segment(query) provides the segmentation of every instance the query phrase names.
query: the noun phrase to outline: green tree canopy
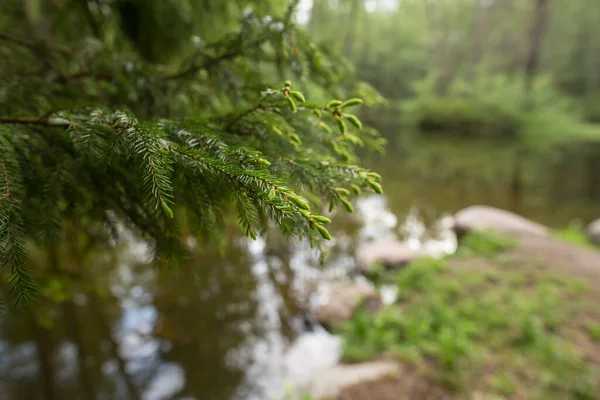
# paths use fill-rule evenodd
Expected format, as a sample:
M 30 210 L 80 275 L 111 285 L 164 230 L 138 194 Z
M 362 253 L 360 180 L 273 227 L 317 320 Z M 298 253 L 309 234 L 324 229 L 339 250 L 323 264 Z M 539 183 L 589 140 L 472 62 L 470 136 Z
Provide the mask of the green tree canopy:
M 273 224 L 292 237 L 309 239 L 314 246 L 331 237 L 324 225 L 330 221 L 315 210 L 323 205 L 353 210 L 349 198 L 364 188 L 381 193 L 380 176 L 356 165 L 356 147 L 381 147 L 384 141 L 373 131 L 363 128 L 351 111 L 362 102 L 357 95 L 374 102 L 378 96 L 366 86 L 353 84 L 351 69 L 331 51 L 328 42 L 320 46 L 294 24 L 295 3 L 286 6 L 282 1 L 243 1 L 237 2 L 177 0 L 166 1 L 118 0 L 63 1 L 11 0 L 0 5 L 0 264 L 8 271 L 11 297 L 16 304 L 27 303 L 35 291 L 34 279 L 27 262 L 27 253 L 36 247 L 46 249 L 52 258 L 57 244 L 64 240 L 67 232 L 90 236 L 100 243 L 118 239 L 116 225 L 121 221 L 152 244 L 155 261 L 182 262 L 186 252 L 177 224 L 184 217 L 196 235 L 209 239 L 221 238 L 227 214 L 235 211 L 242 231 L 251 239 Z

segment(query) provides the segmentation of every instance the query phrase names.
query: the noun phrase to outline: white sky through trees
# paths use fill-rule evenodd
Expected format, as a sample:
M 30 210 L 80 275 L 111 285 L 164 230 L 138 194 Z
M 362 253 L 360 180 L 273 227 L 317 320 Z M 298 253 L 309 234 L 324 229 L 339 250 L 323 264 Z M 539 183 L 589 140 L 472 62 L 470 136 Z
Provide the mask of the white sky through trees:
M 370 0 L 365 2 L 365 8 L 367 12 L 375 12 L 378 8 L 382 10 L 392 10 L 396 9 L 401 0 Z M 313 4 L 313 0 L 300 0 L 297 11 L 297 23 L 302 25 L 307 23 L 310 17 L 310 12 Z M 337 3 L 338 0 L 330 1 L 333 3 Z

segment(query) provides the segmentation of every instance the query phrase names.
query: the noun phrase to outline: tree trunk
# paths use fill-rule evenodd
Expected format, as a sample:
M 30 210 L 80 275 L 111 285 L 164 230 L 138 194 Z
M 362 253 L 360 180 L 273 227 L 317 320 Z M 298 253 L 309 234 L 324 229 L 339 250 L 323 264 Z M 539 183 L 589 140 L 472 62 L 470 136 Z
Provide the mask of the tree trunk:
M 524 88 L 526 96 L 526 103 L 527 107 L 532 106 L 531 101 L 531 91 L 535 77 L 538 72 L 542 46 L 547 24 L 550 5 L 550 0 L 535 0 L 536 2 L 533 21 L 530 29 L 529 48 L 525 61 L 524 70 L 525 68 L 525 83 Z
M 129 395 L 128 400 L 140 400 L 141 397 L 130 376 L 126 369 L 126 363 L 120 353 L 118 342 L 113 336 L 110 324 L 108 323 L 108 319 L 103 311 L 102 306 L 97 294 L 92 289 L 86 293 L 89 301 L 89 307 L 102 333 L 109 343 L 111 355 L 117 362 L 120 373 L 126 384 Z M 84 263 L 90 249 L 94 247 L 95 240 L 91 238 L 87 245 L 81 248 L 74 244 L 77 242 L 77 235 L 74 233 L 82 230 L 77 222 L 73 222 L 73 229 L 67 231 L 70 243 L 74 243 L 71 247 L 71 254 L 77 265 L 77 268 L 80 269 Z
M 521 211 L 522 202 L 524 185 L 523 184 L 523 177 L 524 173 L 523 168 L 523 161 L 528 153 L 522 148 L 516 150 L 514 162 L 512 171 L 512 175 L 509 184 L 509 198 L 510 206 L 512 210 L 518 213 Z
M 53 370 L 51 352 L 48 345 L 50 334 L 48 330 L 39 325 L 32 313 L 29 313 L 29 316 L 32 333 L 36 346 L 38 360 L 40 367 L 39 373 L 40 371 L 41 390 L 46 400 L 58 400 L 56 393 Z
M 469 79 L 472 82 L 476 80 L 477 76 L 477 68 L 483 56 L 485 34 L 488 12 L 488 8 L 481 5 L 481 0 L 475 0 L 474 3 L 475 11 L 474 13 L 472 46 L 471 57 L 471 62 L 468 69 Z
M 507 30 L 503 26 L 501 40 L 498 49 L 491 50 L 502 55 L 503 61 L 496 68 L 495 73 L 507 73 L 511 75 L 522 74 L 524 54 L 522 42 L 523 42 L 521 35 L 515 33 L 514 29 Z M 513 19 L 515 15 L 521 15 L 520 11 L 516 10 L 512 0 L 495 0 L 493 5 L 495 9 L 494 13 L 498 16 L 494 18 L 495 23 L 502 23 L 507 20 Z
M 90 306 L 96 321 L 102 331 L 103 336 L 107 339 L 110 345 L 110 351 L 112 356 L 117 362 L 120 373 L 126 384 L 130 400 L 140 400 L 141 397 L 134 383 L 132 378 L 127 371 L 126 366 L 126 362 L 120 354 L 118 342 L 114 337 L 112 333 L 111 328 L 108 322 L 106 316 L 102 310 L 102 306 L 96 294 L 97 293 L 89 292 L 88 297 L 90 302 Z
M 592 10 L 586 9 L 587 12 L 593 12 L 585 27 L 587 31 L 586 37 L 588 45 L 587 64 L 586 66 L 587 74 L 586 73 L 588 83 L 587 88 L 587 95 L 591 97 L 597 94 L 600 89 L 600 48 L 595 40 L 592 40 L 593 36 L 593 29 L 600 26 L 600 10 L 596 8 Z
M 327 10 L 327 0 L 313 0 L 313 4 L 311 9 L 309 22 L 308 27 L 309 30 L 313 35 L 319 33 L 321 29 L 320 29 L 325 18 L 325 14 Z
M 352 0 L 351 6 L 348 17 L 345 24 L 346 28 L 345 37 L 344 35 L 343 51 L 345 56 L 351 59 L 354 54 L 356 35 L 357 27 L 360 26 L 360 18 L 362 14 L 361 8 L 364 7 L 363 0 Z
M 438 38 L 436 26 L 439 26 L 438 22 L 440 22 L 436 19 L 437 13 L 437 5 L 435 1 L 425 0 L 424 2 L 426 23 L 428 28 L 427 28 L 430 40 L 429 47 L 430 59 L 432 62 L 432 68 L 436 69 L 438 64 L 436 60 L 438 59 L 439 50 L 440 44 Z
M 77 359 L 79 370 L 79 380 L 85 399 L 90 400 L 95 400 L 94 388 L 85 364 L 87 355 L 83 342 L 77 315 L 76 307 L 72 300 L 68 299 L 63 303 L 62 307 L 65 318 L 66 328 L 70 337 L 77 349 Z M 53 273 L 60 275 L 61 271 L 57 245 L 50 245 L 49 250 L 50 266 Z M 73 243 L 73 247 L 77 244 Z
M 525 102 L 525 109 L 529 110 L 533 108 L 532 90 L 535 77 L 538 73 L 543 39 L 546 31 L 550 4 L 550 0 L 535 0 L 536 2 L 533 21 L 530 30 L 529 50 L 525 60 L 525 80 L 524 84 Z M 528 153 L 527 149 L 519 148 L 516 153 L 511 188 L 514 209 L 519 210 L 523 194 L 522 169 L 523 160 L 527 157 Z
M 94 388 L 88 373 L 86 365 L 87 352 L 86 351 L 83 343 L 76 310 L 76 306 L 71 300 L 67 300 L 63 305 L 63 311 L 65 315 L 65 321 L 67 325 L 67 331 L 77 348 L 77 359 L 79 370 L 79 377 L 80 385 L 83 389 L 84 397 L 88 400 L 95 400 Z
M 456 16 L 451 9 L 439 9 L 440 5 L 438 1 L 434 0 L 425 0 L 425 12 L 429 33 L 431 38 L 430 49 L 431 59 L 433 62 L 433 68 L 437 73 L 436 90 L 438 94 L 445 94 L 452 83 L 455 77 L 458 67 L 458 61 L 459 53 L 455 50 L 457 41 Z

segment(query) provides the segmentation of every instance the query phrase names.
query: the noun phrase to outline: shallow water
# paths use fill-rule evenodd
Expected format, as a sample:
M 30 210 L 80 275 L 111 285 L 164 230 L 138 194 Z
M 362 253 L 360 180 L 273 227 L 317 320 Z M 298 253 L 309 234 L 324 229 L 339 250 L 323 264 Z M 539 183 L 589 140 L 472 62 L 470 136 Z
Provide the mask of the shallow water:
M 358 279 L 352 254 L 359 242 L 375 239 L 398 238 L 415 248 L 424 248 L 433 255 L 450 254 L 457 246 L 450 228 L 452 212 L 472 204 L 489 204 L 513 210 L 552 227 L 564 227 L 574 217 L 586 222 L 600 215 L 596 194 L 586 189 L 586 176 L 568 174 L 575 167 L 567 165 L 567 173 L 542 158 L 525 170 L 521 189 L 514 190 L 510 150 L 434 143 L 421 146 L 419 152 L 389 150 L 387 157 L 366 161 L 384 177 L 385 196 L 364 196 L 356 201 L 356 214 L 333 215 L 335 237 L 327 266 L 318 266 L 316 254 L 305 243 L 287 243 L 275 234 L 253 241 L 234 236 L 222 259 L 211 249 L 198 253 L 193 261 L 179 275 L 145 266 L 145 244 L 133 241 L 118 264 L 94 269 L 84 275 L 86 279 L 109 289 L 101 296 L 80 282 L 73 300 L 52 305 L 37 323 L 27 316 L 4 315 L 0 320 L 0 398 L 10 400 L 50 398 L 55 399 L 220 399 L 281 400 L 287 387 L 301 387 L 322 369 L 335 364 L 339 360 L 341 345 L 340 340 L 304 317 L 328 296 L 329 283 L 342 279 Z M 392 301 L 395 295 L 394 286 L 383 288 L 384 301 Z

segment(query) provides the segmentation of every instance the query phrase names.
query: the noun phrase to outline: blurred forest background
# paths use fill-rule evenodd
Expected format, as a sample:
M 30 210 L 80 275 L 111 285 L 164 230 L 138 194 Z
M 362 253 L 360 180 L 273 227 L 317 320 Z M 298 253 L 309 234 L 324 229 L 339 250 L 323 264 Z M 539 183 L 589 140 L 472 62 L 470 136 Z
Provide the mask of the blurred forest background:
M 572 119 L 589 123 L 598 122 L 598 87 L 599 83 L 598 44 L 594 38 L 600 10 L 593 2 L 579 1 L 566 2 L 505 0 L 385 1 L 315 1 L 310 13 L 309 31 L 318 38 L 335 41 L 346 58 L 351 60 L 359 77 L 374 85 L 396 108 L 407 102 L 406 119 L 416 120 L 420 127 L 432 128 L 452 122 L 443 120 L 452 114 L 467 132 L 483 127 L 484 134 L 498 137 L 522 134 L 527 120 L 523 114 L 525 102 L 529 102 L 539 118 L 551 113 L 558 119 L 570 113 Z
M 381 130 L 387 138 L 403 141 L 403 148 L 410 148 L 410 132 L 418 132 L 418 136 L 434 135 L 449 138 L 494 139 L 497 147 L 513 143 L 512 155 L 494 157 L 496 152 L 480 145 L 479 150 L 486 152 L 487 162 L 478 163 L 486 171 L 486 164 L 494 164 L 503 171 L 494 185 L 505 183 L 513 190 L 522 191 L 521 177 L 530 175 L 521 171 L 542 164 L 546 174 L 536 173 L 528 185 L 542 187 L 541 181 L 552 176 L 559 181 L 556 196 L 568 198 L 573 190 L 580 192 L 587 185 L 587 194 L 596 199 L 600 198 L 597 173 L 600 160 L 598 142 L 600 62 L 600 45 L 594 32 L 599 23 L 600 7 L 592 1 L 449 0 L 353 1 L 325 1 L 315 1 L 310 13 L 309 30 L 316 37 L 334 41 L 354 66 L 357 76 L 373 85 L 387 99 L 387 108 L 366 111 L 365 122 Z M 475 174 L 475 163 L 470 165 L 467 174 Z M 423 147 L 414 150 L 423 153 Z

